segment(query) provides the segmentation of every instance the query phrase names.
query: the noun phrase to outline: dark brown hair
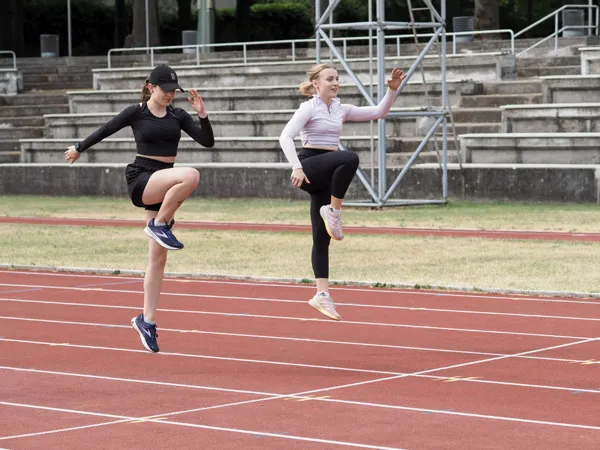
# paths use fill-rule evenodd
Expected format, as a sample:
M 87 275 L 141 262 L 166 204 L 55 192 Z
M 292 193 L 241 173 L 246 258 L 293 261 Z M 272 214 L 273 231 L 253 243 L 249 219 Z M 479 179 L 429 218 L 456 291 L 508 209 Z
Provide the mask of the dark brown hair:
M 145 81 L 141 94 L 141 103 L 145 103 L 149 100 L 151 96 L 151 92 L 148 87 L 149 81 L 149 74 Z

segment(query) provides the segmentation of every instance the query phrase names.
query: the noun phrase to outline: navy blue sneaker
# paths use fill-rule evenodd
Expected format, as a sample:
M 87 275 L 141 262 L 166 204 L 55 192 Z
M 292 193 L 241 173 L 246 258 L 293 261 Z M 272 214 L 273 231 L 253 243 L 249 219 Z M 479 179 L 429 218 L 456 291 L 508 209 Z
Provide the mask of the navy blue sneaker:
M 155 220 L 156 219 L 152 218 L 147 225 L 144 230 L 145 234 L 149 237 L 153 239 L 162 246 L 170 250 L 178 250 L 183 249 L 184 245 L 178 241 L 171 231 L 174 221 L 167 225 L 155 225 Z
M 156 325 L 154 324 L 152 325 L 145 322 L 144 319 L 143 314 L 138 315 L 138 316 L 131 319 L 131 323 L 133 327 L 138 333 L 140 337 L 142 343 L 147 350 L 154 353 L 159 352 L 159 348 L 157 343 L 157 339 L 158 335 L 156 329 Z

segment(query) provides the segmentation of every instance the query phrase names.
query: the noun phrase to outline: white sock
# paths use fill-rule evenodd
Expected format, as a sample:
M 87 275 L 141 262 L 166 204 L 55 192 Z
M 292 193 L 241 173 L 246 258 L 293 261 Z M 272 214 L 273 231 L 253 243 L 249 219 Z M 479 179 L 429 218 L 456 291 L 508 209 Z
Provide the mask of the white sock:
M 322 291 L 318 292 L 317 291 L 317 295 L 329 296 L 330 295 L 326 292 Z
M 155 219 L 154 224 L 156 226 L 164 226 L 167 224 L 162 222 L 161 222 Z
M 341 214 L 341 209 L 335 209 L 332 207 L 330 207 L 334 214 L 339 215 Z
M 149 320 L 145 318 L 145 315 L 144 317 L 144 322 L 151 325 L 155 325 L 155 322 L 151 321 L 149 321 Z

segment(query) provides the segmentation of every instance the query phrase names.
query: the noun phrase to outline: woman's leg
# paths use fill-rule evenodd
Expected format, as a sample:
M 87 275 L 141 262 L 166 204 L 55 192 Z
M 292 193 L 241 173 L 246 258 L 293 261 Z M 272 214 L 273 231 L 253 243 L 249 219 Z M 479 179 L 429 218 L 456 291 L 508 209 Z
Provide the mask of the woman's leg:
M 146 205 L 154 205 L 161 204 L 156 217 L 152 218 L 145 229 L 145 233 L 163 247 L 172 250 L 178 250 L 183 248 L 183 244 L 177 240 L 171 231 L 172 221 L 176 211 L 193 191 L 197 187 L 199 180 L 199 174 L 197 170 L 192 168 L 170 168 L 154 172 L 149 179 L 142 194 L 142 203 Z
M 144 279 L 144 297 L 143 314 L 141 314 L 131 320 L 132 326 L 138 333 L 144 347 L 151 352 L 159 352 L 159 347 L 157 341 L 157 336 L 155 318 L 164 275 L 164 271 L 167 259 L 167 249 L 160 245 L 152 239 L 149 240 L 148 264 Z M 147 210 L 146 213 L 148 221 L 156 217 L 158 211 L 151 211 Z
M 312 265 L 316 280 L 317 293 L 308 303 L 327 316 L 335 320 L 341 319 L 329 294 L 329 246 L 331 238 L 328 233 L 320 214 L 321 207 L 329 203 L 331 195 L 331 190 L 329 185 L 322 189 L 311 194 L 311 202 L 310 209 L 313 239 L 312 256 Z
M 337 240 L 343 239 L 343 234 L 341 216 L 342 201 L 353 178 L 358 167 L 359 161 L 358 157 L 355 152 L 345 151 L 334 151 L 308 158 L 302 161 L 303 169 L 310 183 L 301 187 L 310 193 L 314 188 L 318 189 L 325 184 L 331 184 L 331 195 L 326 204 L 321 207 L 319 213 L 326 226 L 327 231 L 330 236 Z
M 196 169 L 188 167 L 172 168 L 160 170 L 153 173 L 144 189 L 142 197 L 142 202 L 147 205 L 162 203 L 162 205 L 156 216 L 156 222 L 164 224 L 169 224 L 173 218 L 176 211 L 195 189 L 199 182 L 199 173 Z
M 163 280 L 165 267 L 167 259 L 167 249 L 163 247 L 153 240 L 149 239 L 148 263 L 144 281 L 144 317 L 147 322 L 152 323 L 154 322 Z M 147 211 L 147 221 L 156 217 L 157 212 L 153 211 Z

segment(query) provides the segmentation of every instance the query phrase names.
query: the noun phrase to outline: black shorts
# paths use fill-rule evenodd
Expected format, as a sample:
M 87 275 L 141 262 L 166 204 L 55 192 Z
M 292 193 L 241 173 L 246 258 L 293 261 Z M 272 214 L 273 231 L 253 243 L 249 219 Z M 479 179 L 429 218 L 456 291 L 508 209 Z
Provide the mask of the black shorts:
M 147 205 L 142 202 L 142 196 L 145 188 L 152 174 L 157 171 L 173 167 L 174 163 L 167 163 L 143 157 L 137 156 L 133 163 L 127 165 L 125 173 L 129 196 L 133 204 L 138 207 L 142 207 L 147 210 L 158 211 L 163 203 Z

